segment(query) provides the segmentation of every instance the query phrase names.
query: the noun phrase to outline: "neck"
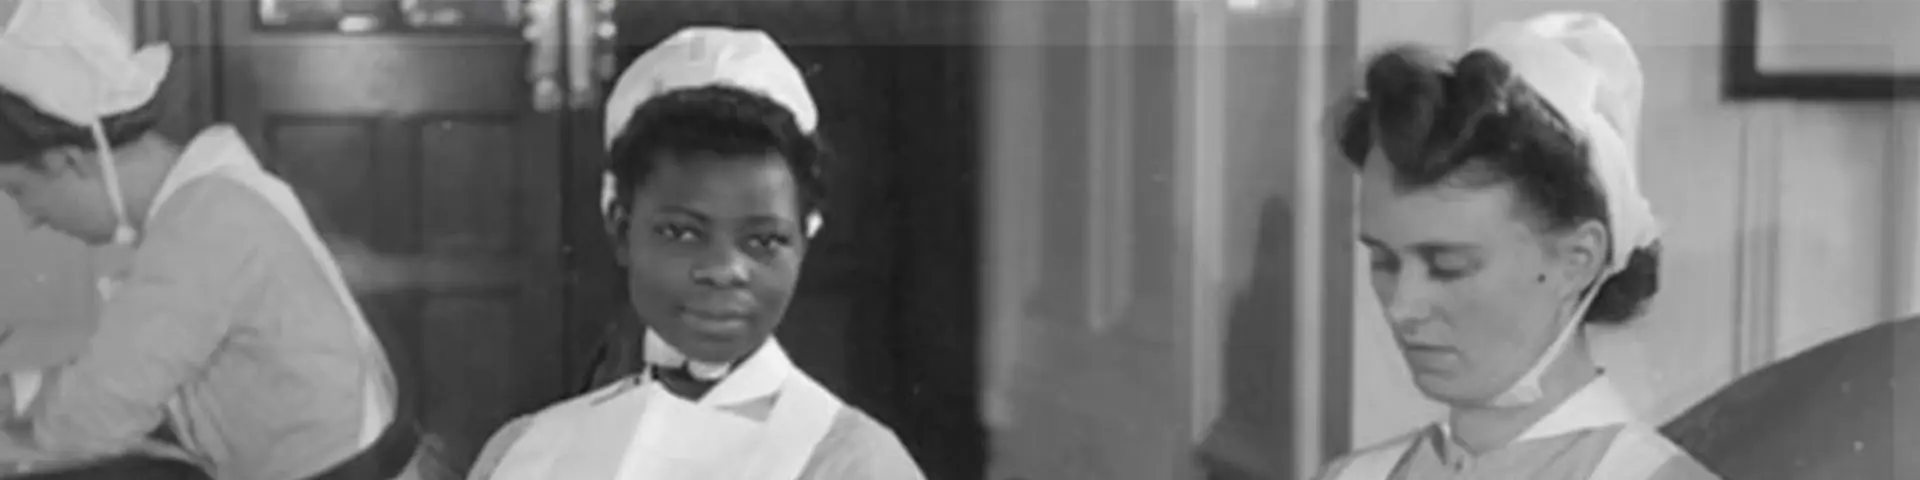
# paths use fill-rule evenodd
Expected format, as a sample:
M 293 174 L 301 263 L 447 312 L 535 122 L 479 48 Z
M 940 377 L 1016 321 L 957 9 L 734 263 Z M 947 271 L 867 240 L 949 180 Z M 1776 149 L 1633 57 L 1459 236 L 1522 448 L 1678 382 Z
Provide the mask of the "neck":
M 1541 378 L 1543 397 L 1537 402 L 1519 407 L 1488 407 L 1478 406 L 1452 407 L 1449 420 L 1453 435 L 1468 450 L 1477 454 L 1496 449 L 1511 443 L 1533 425 L 1550 413 L 1575 393 L 1598 377 L 1599 371 L 1583 338 L 1577 336 L 1548 367 Z
M 168 175 L 178 160 L 181 152 L 178 146 L 156 134 L 149 134 L 114 150 L 116 172 L 125 204 L 128 221 L 137 229 L 144 230 L 147 215 Z

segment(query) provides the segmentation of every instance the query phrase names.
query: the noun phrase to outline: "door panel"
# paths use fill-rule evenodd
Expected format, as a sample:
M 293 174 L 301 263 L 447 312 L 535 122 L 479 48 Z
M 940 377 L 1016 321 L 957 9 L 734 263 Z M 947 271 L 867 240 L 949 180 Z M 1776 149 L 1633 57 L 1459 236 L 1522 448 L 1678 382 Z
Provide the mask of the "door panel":
M 222 41 L 220 117 L 239 127 L 263 158 L 325 216 L 325 233 L 352 237 L 383 254 L 414 260 L 413 275 L 440 268 L 497 273 L 455 286 L 419 286 L 409 290 L 360 296 L 369 318 L 400 338 L 387 338 L 413 360 L 401 376 L 420 396 L 418 419 L 452 465 L 467 466 L 490 433 L 507 420 L 561 398 L 565 324 L 561 299 L 560 185 L 564 168 L 558 115 L 534 113 L 524 75 L 528 47 L 513 30 L 385 31 L 373 27 L 356 33 L 271 30 L 256 21 L 248 1 L 217 2 Z M 396 15 L 394 10 L 368 9 L 363 11 Z M 402 25 L 391 17 L 380 25 Z

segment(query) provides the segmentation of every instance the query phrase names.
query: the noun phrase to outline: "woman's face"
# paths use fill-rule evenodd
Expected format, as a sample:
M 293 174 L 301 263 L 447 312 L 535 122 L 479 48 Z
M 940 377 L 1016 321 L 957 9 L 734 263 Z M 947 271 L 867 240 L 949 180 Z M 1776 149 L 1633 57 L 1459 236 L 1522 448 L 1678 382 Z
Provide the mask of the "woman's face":
M 111 242 L 117 223 L 108 202 L 104 184 L 100 179 L 97 164 L 90 156 L 76 152 L 64 153 L 55 151 L 41 153 L 33 161 L 0 163 L 0 189 L 15 201 L 30 230 L 45 226 L 93 245 Z
M 1367 161 L 1361 179 L 1361 238 L 1371 257 L 1371 281 L 1417 386 L 1431 398 L 1452 404 L 1470 404 L 1491 399 L 1517 380 L 1555 339 L 1566 319 L 1581 276 L 1591 279 L 1591 236 L 1540 235 L 1506 181 L 1471 188 L 1448 182 L 1425 188 L 1403 189 L 1395 184 L 1391 164 L 1377 155 Z
M 637 185 L 623 239 L 616 239 L 620 261 L 628 268 L 630 301 L 641 319 L 671 344 L 693 359 L 710 362 L 731 362 L 751 353 L 769 338 L 783 316 L 796 285 L 805 249 L 796 182 L 784 159 L 777 154 L 725 158 L 709 155 L 662 155 L 643 184 Z

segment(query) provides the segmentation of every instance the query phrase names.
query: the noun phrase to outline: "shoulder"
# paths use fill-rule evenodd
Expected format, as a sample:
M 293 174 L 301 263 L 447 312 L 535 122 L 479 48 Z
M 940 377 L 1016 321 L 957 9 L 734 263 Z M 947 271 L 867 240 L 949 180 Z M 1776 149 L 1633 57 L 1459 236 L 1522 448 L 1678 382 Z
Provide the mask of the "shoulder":
M 1412 443 L 1429 429 L 1422 427 L 1368 446 L 1360 448 L 1338 457 L 1324 465 L 1315 479 L 1328 480 L 1339 478 L 1344 472 L 1355 464 L 1365 461 L 1377 461 L 1396 462 Z
M 165 199 L 153 213 L 160 220 L 158 228 L 166 228 L 183 220 L 189 223 L 206 222 L 231 222 L 254 221 L 277 217 L 278 213 L 265 197 L 239 181 L 219 176 L 208 176 L 183 183 Z
M 470 468 L 470 478 L 477 479 L 488 479 L 504 457 L 508 450 L 524 435 L 534 422 L 535 413 L 513 419 L 497 430 L 487 441 Z
M 865 479 L 922 479 L 924 475 L 908 451 L 890 428 L 853 406 L 844 405 L 836 414 L 826 435 L 817 446 L 805 478 Z
M 1653 474 L 1648 477 L 1649 480 L 1721 480 L 1720 476 L 1714 473 L 1703 464 L 1691 456 L 1683 452 L 1661 465 Z
M 204 262 L 201 256 L 180 254 L 188 252 L 204 252 L 215 258 L 241 258 L 266 252 L 268 246 L 287 243 L 281 240 L 293 237 L 294 231 L 283 217 L 266 198 L 242 183 L 222 177 L 206 177 L 184 183 L 153 210 L 140 239 L 142 246 L 162 246 L 158 250 L 169 252 L 168 256 L 177 256 L 181 261 Z
M 1651 465 L 1651 472 L 1646 478 L 1650 480 L 1716 480 L 1720 478 L 1687 452 L 1658 431 L 1648 426 L 1633 425 L 1623 428 L 1619 433 L 1613 451 L 1608 455 L 1623 457 L 1609 460 L 1632 464 Z

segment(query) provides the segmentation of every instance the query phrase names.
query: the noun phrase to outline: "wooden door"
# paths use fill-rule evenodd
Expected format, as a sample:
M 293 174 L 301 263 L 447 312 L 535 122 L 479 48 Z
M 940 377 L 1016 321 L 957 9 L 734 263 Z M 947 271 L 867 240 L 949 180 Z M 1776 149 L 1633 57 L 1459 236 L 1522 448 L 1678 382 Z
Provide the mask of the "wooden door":
M 509 419 L 561 398 L 567 388 L 561 374 L 565 358 L 561 243 L 562 115 L 533 112 L 526 76 L 528 46 L 521 36 L 516 1 L 404 2 L 437 10 L 404 10 L 398 1 L 304 2 L 257 0 L 215 2 L 219 37 L 217 118 L 237 125 L 268 167 L 289 181 L 316 210 L 326 212 L 327 233 L 356 239 L 382 254 L 414 258 L 419 267 L 512 273 L 457 287 L 426 287 L 361 297 L 364 309 L 411 361 L 400 374 L 420 398 L 416 417 L 449 464 L 464 470 L 491 433 Z

